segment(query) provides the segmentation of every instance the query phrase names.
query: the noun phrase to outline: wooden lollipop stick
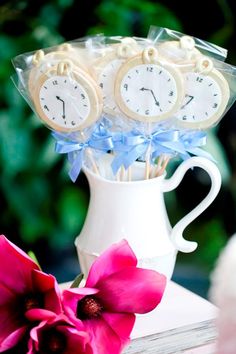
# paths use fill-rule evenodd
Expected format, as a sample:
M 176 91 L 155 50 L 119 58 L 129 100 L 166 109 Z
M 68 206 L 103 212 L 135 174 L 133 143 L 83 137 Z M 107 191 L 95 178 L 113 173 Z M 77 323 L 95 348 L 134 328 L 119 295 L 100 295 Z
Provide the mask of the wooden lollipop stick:
M 161 176 L 164 172 L 166 168 L 168 163 L 169 163 L 170 157 L 171 156 L 166 156 L 164 159 L 163 163 L 161 167 L 161 168 L 157 174 L 157 176 Z
M 122 164 L 120 172 L 120 177 L 121 181 L 124 181 L 125 180 L 125 176 L 126 172 L 124 167 Z
M 132 181 L 132 168 L 133 167 L 129 166 L 128 171 L 128 180 L 129 182 Z
M 153 176 L 151 177 L 157 177 L 158 175 L 158 173 L 161 168 L 161 167 L 163 160 L 163 155 L 160 155 L 158 158 L 157 164 L 155 168 L 153 170 Z
M 146 154 L 145 160 L 146 158 L 145 173 L 145 179 L 149 179 L 150 175 L 150 162 L 151 148 L 151 144 L 149 144 Z

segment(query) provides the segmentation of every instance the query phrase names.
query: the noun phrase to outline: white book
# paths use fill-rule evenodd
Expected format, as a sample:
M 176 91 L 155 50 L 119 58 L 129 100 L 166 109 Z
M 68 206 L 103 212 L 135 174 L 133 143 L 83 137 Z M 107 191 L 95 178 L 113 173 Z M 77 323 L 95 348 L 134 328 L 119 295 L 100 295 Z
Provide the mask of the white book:
M 213 354 L 215 351 L 215 344 L 217 336 L 215 321 L 218 311 L 216 307 L 208 301 L 171 281 L 168 284 L 164 295 L 162 301 L 156 309 L 150 313 L 145 315 L 138 315 L 135 326 L 131 334 L 132 340 L 129 346 L 124 350 L 124 354 L 176 354 L 180 353 L 193 354 Z

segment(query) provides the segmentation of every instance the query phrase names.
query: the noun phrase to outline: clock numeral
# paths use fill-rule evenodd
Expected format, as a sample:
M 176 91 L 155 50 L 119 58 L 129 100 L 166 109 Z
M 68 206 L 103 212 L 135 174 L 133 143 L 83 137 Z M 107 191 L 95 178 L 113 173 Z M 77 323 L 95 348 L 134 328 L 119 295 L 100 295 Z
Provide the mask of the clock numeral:
M 51 83 L 54 85 L 58 85 L 58 81 L 56 80 L 55 80 Z
M 169 93 L 169 96 L 173 96 L 174 94 L 173 90 L 172 92 L 171 90 Z
M 196 81 L 200 83 L 203 81 L 203 78 L 199 77 L 198 78 L 197 76 Z
M 145 115 L 149 115 L 150 113 L 149 109 L 148 108 L 145 112 Z
M 71 125 L 74 126 L 77 124 L 73 121 L 71 121 Z
M 217 108 L 218 106 L 217 102 L 216 104 L 215 102 L 213 105 L 213 108 Z
M 85 99 L 85 95 L 82 93 L 81 95 L 82 99 Z
M 182 115 L 182 120 L 187 120 L 187 116 L 185 114 L 183 117 Z
M 147 67 L 147 71 L 149 72 L 153 72 L 153 67 Z
M 44 109 L 48 111 L 49 111 L 49 109 L 47 105 L 44 105 Z
M 128 84 L 124 84 L 124 88 L 127 92 L 128 90 Z
M 100 83 L 99 85 L 103 90 L 103 83 Z

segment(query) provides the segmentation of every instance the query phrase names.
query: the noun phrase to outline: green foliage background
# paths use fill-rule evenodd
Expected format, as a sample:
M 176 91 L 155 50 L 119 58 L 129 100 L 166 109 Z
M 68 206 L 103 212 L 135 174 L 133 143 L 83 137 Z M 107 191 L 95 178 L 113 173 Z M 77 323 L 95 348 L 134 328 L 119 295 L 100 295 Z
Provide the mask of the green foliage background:
M 0 231 L 19 244 L 40 252 L 40 245 L 50 245 L 55 249 L 62 249 L 72 245 L 74 239 L 81 229 L 86 214 L 89 198 L 88 187 L 82 174 L 74 186 L 67 176 L 67 166 L 64 158 L 54 153 L 54 143 L 49 131 L 39 122 L 14 86 L 10 78 L 14 71 L 10 59 L 21 53 L 59 44 L 64 41 L 95 33 L 103 33 L 107 35 L 126 35 L 146 36 L 150 25 L 156 25 L 186 32 L 190 29 L 188 21 L 188 12 L 184 13 L 185 5 L 183 1 L 181 17 L 170 1 L 157 2 L 146 0 L 107 0 L 83 2 L 71 0 L 31 1 L 22 0 L 18 1 L 0 1 L 0 80 L 1 84 L 0 103 Z M 203 245 L 196 258 L 212 265 L 220 249 L 227 239 L 227 233 L 220 219 L 216 219 L 200 222 L 192 228 L 190 234 Z M 221 19 L 221 25 L 215 24 L 203 38 L 224 46 L 228 46 L 233 36 L 234 20 L 228 1 L 216 2 Z M 230 169 L 222 147 L 213 135 L 210 148 L 216 152 L 226 183 L 230 181 Z M 169 200 L 170 212 L 176 210 L 176 200 L 173 195 Z M 173 221 L 187 212 L 186 210 L 180 210 L 179 215 L 172 214 Z M 190 34 L 201 36 L 195 27 Z M 231 59 L 235 59 L 235 52 L 231 51 Z M 199 31 L 202 25 L 199 21 Z

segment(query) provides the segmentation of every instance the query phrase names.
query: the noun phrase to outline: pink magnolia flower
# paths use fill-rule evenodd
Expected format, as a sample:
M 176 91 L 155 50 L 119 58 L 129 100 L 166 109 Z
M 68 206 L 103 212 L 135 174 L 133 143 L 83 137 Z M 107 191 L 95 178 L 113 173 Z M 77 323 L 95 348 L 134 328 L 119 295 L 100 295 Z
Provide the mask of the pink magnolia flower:
M 0 237 L 0 352 L 3 352 L 15 346 L 21 339 L 27 331 L 34 323 L 35 318 L 31 316 L 31 311 L 42 318 L 44 314 L 47 318 L 52 311 L 58 314 L 62 312 L 58 287 L 54 277 L 41 272 L 37 264 L 30 258 L 23 251 L 13 244 L 2 235 Z
M 95 261 L 91 268 L 84 288 L 76 288 L 65 290 L 62 295 L 62 301 L 65 313 L 68 317 L 76 326 L 80 327 L 82 321 L 86 331 L 90 334 L 92 347 L 95 354 L 104 354 L 108 353 L 116 354 L 121 352 L 123 348 L 129 341 L 129 337 L 135 321 L 135 313 L 146 313 L 152 310 L 158 305 L 162 298 L 166 283 L 166 277 L 160 274 L 155 271 L 137 268 L 137 259 L 127 242 L 124 240 L 112 246 Z
M 42 321 L 38 326 L 33 328 L 30 333 L 29 348 L 27 354 L 92 354 L 93 352 L 91 347 L 89 343 L 89 335 L 82 329 L 76 328 L 67 320 L 65 316 L 61 315 L 50 319 L 47 321 Z

